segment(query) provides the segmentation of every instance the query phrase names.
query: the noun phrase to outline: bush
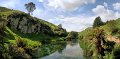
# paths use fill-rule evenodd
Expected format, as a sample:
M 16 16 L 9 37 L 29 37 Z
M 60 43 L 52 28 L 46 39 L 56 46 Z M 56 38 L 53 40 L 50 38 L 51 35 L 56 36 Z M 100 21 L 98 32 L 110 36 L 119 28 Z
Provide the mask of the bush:
M 17 46 L 20 47 L 24 47 L 28 44 L 26 42 L 28 41 L 25 40 L 20 38 L 19 37 L 16 41 Z
M 78 33 L 74 31 L 71 31 L 66 38 L 67 39 L 77 39 L 78 37 Z
M 64 37 L 67 36 L 67 31 L 65 29 L 61 28 L 57 28 L 53 30 L 53 31 L 55 35 Z
M 14 46 L 16 45 L 10 45 L 9 48 L 9 53 L 12 57 L 12 59 L 31 59 L 31 56 L 27 54 L 25 50 L 23 49 L 25 48 Z
M 118 48 L 113 51 L 114 59 L 120 59 L 120 48 Z

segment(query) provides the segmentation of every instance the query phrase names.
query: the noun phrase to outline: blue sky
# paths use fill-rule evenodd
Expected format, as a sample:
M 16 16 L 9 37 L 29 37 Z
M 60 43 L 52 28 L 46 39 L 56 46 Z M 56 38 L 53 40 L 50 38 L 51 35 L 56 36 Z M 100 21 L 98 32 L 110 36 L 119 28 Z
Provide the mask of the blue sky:
M 62 24 L 63 28 L 67 29 L 67 31 L 81 31 L 88 27 L 91 27 L 95 18 L 98 16 L 99 16 L 103 19 L 101 20 L 104 21 L 116 19 L 120 17 L 120 0 L 1 0 L 0 5 L 1 6 L 7 7 L 13 9 L 20 10 L 26 12 L 27 12 L 24 5 L 25 4 L 29 2 L 32 2 L 36 4 L 36 8 L 38 8 L 33 12 L 33 16 L 35 16 L 44 20 L 48 21 L 57 25 L 60 24 Z

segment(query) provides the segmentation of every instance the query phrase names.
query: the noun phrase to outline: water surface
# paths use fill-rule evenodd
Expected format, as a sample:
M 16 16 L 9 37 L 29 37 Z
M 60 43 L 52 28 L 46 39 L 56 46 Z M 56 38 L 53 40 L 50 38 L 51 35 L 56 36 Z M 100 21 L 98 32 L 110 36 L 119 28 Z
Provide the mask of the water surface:
M 61 51 L 57 51 L 49 55 L 45 56 L 39 59 L 83 59 L 83 52 L 81 48 L 80 47 L 79 43 L 73 42 L 67 42 L 67 44 L 65 48 Z

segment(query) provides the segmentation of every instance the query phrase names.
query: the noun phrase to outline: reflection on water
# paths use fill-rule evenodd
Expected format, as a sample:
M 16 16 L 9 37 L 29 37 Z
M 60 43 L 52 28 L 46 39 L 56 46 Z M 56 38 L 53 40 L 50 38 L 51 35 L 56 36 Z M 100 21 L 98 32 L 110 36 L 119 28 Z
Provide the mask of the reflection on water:
M 41 59 L 83 59 L 83 52 L 81 48 L 80 47 L 79 43 L 78 43 L 75 41 L 70 41 L 72 42 L 67 42 L 66 48 L 65 46 L 63 49 L 59 49 L 59 50 L 47 56 L 40 58 Z

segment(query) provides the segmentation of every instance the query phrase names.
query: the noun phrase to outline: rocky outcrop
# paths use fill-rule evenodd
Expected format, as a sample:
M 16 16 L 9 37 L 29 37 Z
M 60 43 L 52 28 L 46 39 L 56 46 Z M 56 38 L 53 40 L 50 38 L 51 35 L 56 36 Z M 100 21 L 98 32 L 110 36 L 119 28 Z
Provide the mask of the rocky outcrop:
M 6 25 L 12 29 L 13 29 L 17 30 L 23 33 L 38 33 L 42 32 L 46 34 L 53 34 L 52 29 L 47 25 L 39 22 L 39 20 L 35 20 L 37 19 L 29 16 L 30 15 L 22 14 L 16 14 L 14 15 L 15 14 L 8 16 L 7 20 L 8 18 L 8 24 Z

